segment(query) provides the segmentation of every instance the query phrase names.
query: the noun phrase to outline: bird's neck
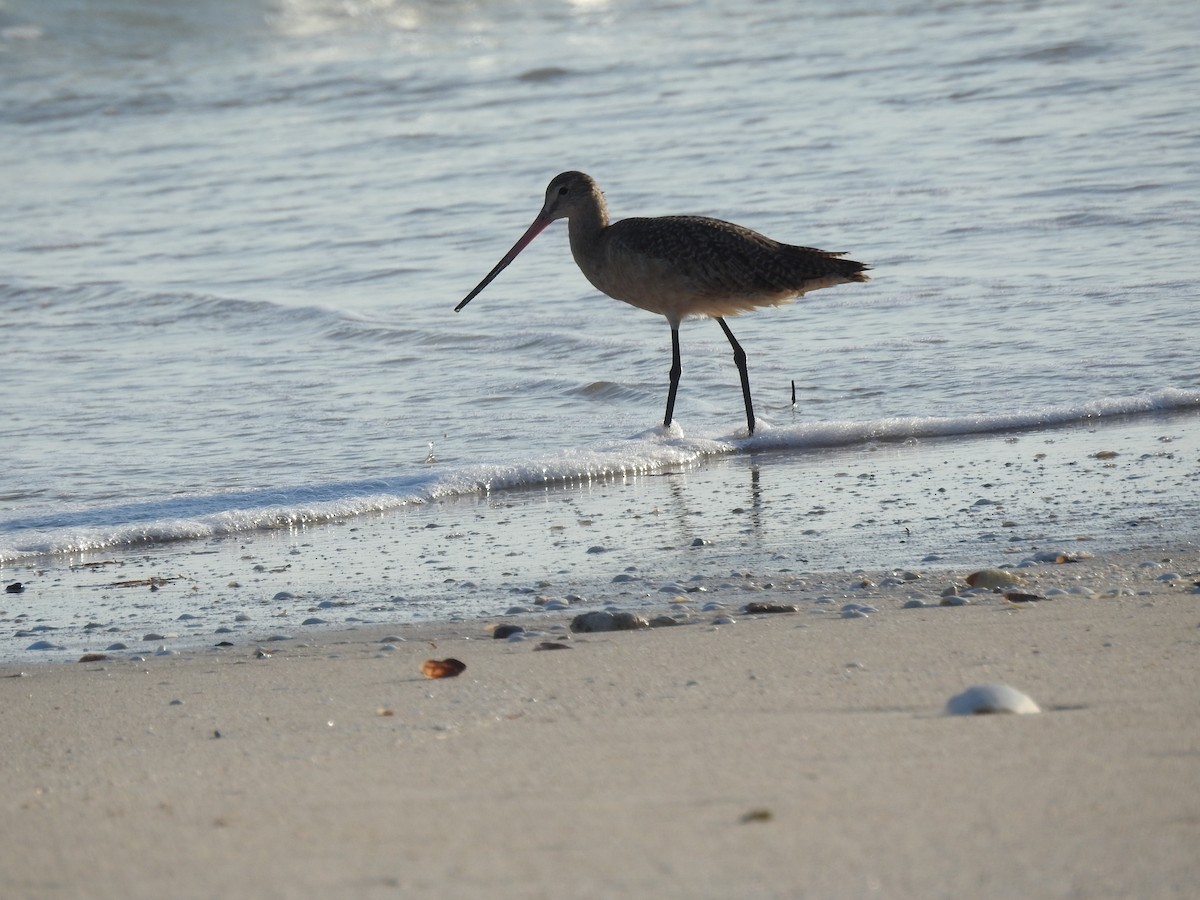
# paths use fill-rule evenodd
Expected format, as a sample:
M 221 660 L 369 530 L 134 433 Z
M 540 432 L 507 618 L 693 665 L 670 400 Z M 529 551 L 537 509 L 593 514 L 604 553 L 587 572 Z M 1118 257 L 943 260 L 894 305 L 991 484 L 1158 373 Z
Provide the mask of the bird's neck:
M 609 223 L 607 207 L 602 195 L 597 192 L 593 202 L 582 206 L 574 211 L 568 221 L 569 238 L 573 256 L 580 267 L 586 272 L 599 248 L 601 238 Z

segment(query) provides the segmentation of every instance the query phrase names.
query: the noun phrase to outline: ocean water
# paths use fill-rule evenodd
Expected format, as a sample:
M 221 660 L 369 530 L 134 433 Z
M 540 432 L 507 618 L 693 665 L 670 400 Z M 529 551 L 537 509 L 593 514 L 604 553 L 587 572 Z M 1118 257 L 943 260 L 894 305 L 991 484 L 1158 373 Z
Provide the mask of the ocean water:
M 714 493 L 741 491 L 747 466 L 776 473 L 805 496 L 778 511 L 821 502 L 813 471 L 834 447 L 850 453 L 915 439 L 943 458 L 996 457 L 986 436 L 1084 430 L 1103 420 L 1157 426 L 1190 464 L 1200 392 L 1197 315 L 1200 232 L 1200 6 L 1179 0 L 1095 3 L 663 2 L 400 2 L 396 0 L 94 0 L 0 0 L 0 149 L 5 217 L 0 230 L 0 567 L 28 580 L 30 570 L 181 542 L 299 536 L 328 522 L 369 529 L 379 516 L 459 500 L 487 510 L 497 497 L 606 482 L 637 490 L 663 473 L 700 472 Z M 746 351 L 762 429 L 747 440 L 737 376 L 724 335 L 708 320 L 686 322 L 676 427 L 660 429 L 671 350 L 666 320 L 597 295 L 572 264 L 562 222 L 550 228 L 463 313 L 452 309 L 534 218 L 550 177 L 575 167 L 604 187 L 613 216 L 695 213 L 731 219 L 788 242 L 845 252 L 873 266 L 871 283 L 818 291 L 791 305 L 730 320 Z M 1195 479 L 1176 471 L 1183 504 L 1196 502 Z

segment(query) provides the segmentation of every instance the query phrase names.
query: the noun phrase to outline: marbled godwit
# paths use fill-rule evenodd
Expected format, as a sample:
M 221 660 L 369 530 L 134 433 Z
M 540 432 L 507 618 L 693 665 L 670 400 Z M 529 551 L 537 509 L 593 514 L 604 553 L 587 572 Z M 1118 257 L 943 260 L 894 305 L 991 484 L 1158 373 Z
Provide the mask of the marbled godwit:
M 547 187 L 544 205 L 527 231 L 477 286 L 454 309 L 458 312 L 487 286 L 547 225 L 560 218 L 567 218 L 571 250 L 576 263 L 591 284 L 610 297 L 664 316 L 671 327 L 673 360 L 663 427 L 671 425 L 681 370 L 679 324 L 689 316 L 714 317 L 731 344 L 740 377 L 749 435 L 756 430 L 745 353 L 723 318 L 759 307 L 777 305 L 816 289 L 849 282 L 867 282 L 866 264 L 842 258 L 843 254 L 780 243 L 744 227 L 713 218 L 682 216 L 625 219 L 610 225 L 605 200 L 594 179 L 574 170 L 556 176 Z

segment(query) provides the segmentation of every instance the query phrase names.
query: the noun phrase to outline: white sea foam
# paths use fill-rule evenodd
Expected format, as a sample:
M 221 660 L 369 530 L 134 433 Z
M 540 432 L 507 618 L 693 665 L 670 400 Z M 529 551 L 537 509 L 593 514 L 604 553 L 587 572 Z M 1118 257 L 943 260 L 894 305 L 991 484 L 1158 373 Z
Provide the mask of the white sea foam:
M 1160 411 L 1185 411 L 1200 408 L 1200 392 L 1169 389 L 1143 395 L 1105 399 L 1077 406 L 954 417 L 892 417 L 870 421 L 836 421 L 763 427 L 751 438 L 688 437 L 679 425 L 653 429 L 594 447 L 548 452 L 496 462 L 453 466 L 429 465 L 419 475 L 253 491 L 165 497 L 132 504 L 97 505 L 0 520 L 0 563 L 42 554 L 85 552 L 105 548 L 203 538 L 341 520 L 416 504 L 468 496 L 687 470 L 715 457 L 766 450 L 800 454 L 814 450 L 911 439 L 944 438 L 1083 424 Z

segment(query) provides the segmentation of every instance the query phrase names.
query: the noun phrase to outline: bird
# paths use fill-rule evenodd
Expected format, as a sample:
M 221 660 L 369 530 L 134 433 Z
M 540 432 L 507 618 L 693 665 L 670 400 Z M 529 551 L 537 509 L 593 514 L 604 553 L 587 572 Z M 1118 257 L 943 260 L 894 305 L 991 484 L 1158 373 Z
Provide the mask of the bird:
M 580 171 L 566 171 L 554 177 L 546 188 L 544 204 L 529 228 L 473 290 L 454 309 L 459 312 L 484 289 L 552 222 L 566 217 L 570 247 L 577 266 L 596 289 L 610 297 L 665 317 L 671 329 L 672 361 L 663 427 L 670 428 L 682 369 L 679 336 L 680 323 L 691 317 L 715 318 L 730 343 L 740 378 L 749 437 L 754 435 L 756 424 L 745 353 L 725 319 L 759 307 L 776 306 L 818 289 L 846 283 L 868 281 L 869 265 L 845 258 L 846 254 L 778 242 L 750 229 L 720 219 L 690 215 L 627 218 L 610 224 L 606 200 L 594 179 Z

